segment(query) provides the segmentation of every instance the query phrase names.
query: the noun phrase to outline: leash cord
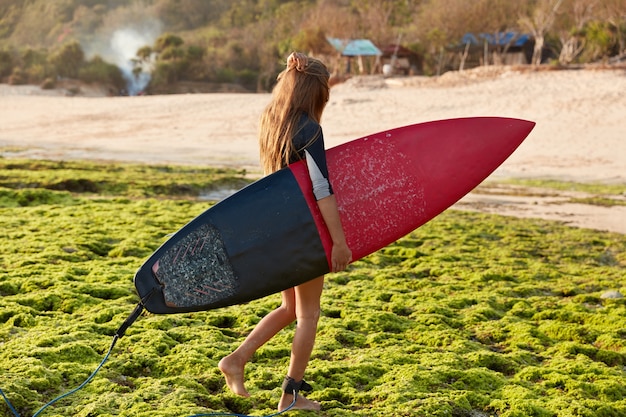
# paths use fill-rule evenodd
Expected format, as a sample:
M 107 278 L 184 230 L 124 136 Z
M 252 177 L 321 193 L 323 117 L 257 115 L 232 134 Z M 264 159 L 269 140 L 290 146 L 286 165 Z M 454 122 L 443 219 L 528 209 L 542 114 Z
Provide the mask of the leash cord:
M 78 387 L 70 391 L 59 396 L 47 403 L 36 412 L 32 417 L 37 417 L 47 408 L 62 399 L 77 392 L 86 386 L 96 375 L 108 360 L 114 347 L 119 339 L 124 336 L 125 333 L 129 326 L 132 325 L 141 314 L 143 310 L 143 303 L 153 294 L 154 290 L 152 290 L 135 308 L 129 316 L 118 329 L 115 334 L 109 349 L 104 358 L 92 374 Z M 8 407 L 15 417 L 21 417 L 17 411 L 3 391 L 0 388 L 0 393 Z
M 112 343 L 107 353 L 104 358 L 95 370 L 81 385 L 74 389 L 57 397 L 44 405 L 32 417 L 38 417 L 43 411 L 57 402 L 75 393 L 85 387 L 97 374 L 108 360 L 117 341 L 121 337 L 118 330 L 118 334 L 114 335 Z M 217 413 L 201 414 L 195 414 L 188 417 L 216 417 L 220 416 L 227 417 L 254 417 L 245 414 L 225 413 L 215 412 Z M 0 394 L 15 417 L 20 417 L 20 415 L 2 390 L 0 388 Z M 294 390 L 294 400 L 287 408 L 279 412 L 262 417 L 276 417 L 292 409 L 296 403 L 297 397 L 297 392 Z
M 46 404 L 37 411 L 33 416 L 34 417 L 38 416 L 48 407 L 52 405 L 58 401 L 66 397 L 75 393 L 80 390 L 87 385 L 91 381 L 104 365 L 108 359 L 116 343 L 119 338 L 117 334 L 113 338 L 112 343 L 107 353 L 104 358 L 95 370 L 81 385 L 74 389 L 66 393 L 59 396 Z
M 20 417 L 18 413 L 13 406 L 2 390 L 0 388 L 0 394 L 3 398 L 9 409 L 13 414 L 16 417 Z
M 152 295 L 153 290 L 138 304 L 129 316 L 119 328 L 113 338 L 112 342 L 108 351 L 103 359 L 95 370 L 81 385 L 76 388 L 53 399 L 40 408 L 32 417 L 38 417 L 43 411 L 57 402 L 75 393 L 85 387 L 97 374 L 108 360 L 118 340 L 123 337 L 126 331 L 142 313 L 144 301 Z M 219 416 L 228 417 L 253 417 L 248 415 L 228 413 L 221 413 L 202 414 L 196 414 L 188 417 L 206 417 L 211 416 L 215 417 Z M 1 388 L 0 393 L 9 409 L 13 413 L 14 417 L 21 417 Z M 297 391 L 294 391 L 294 399 L 290 406 L 284 410 L 264 417 L 275 417 L 288 411 L 294 407 L 297 399 Z
M 78 387 L 68 392 L 61 395 L 50 401 L 40 408 L 33 416 L 34 417 L 38 416 L 47 408 L 62 399 L 77 392 L 78 391 L 83 388 L 91 381 L 104 365 L 108 359 L 116 343 L 119 338 L 120 337 L 116 334 L 113 339 L 112 343 L 107 353 L 104 358 L 93 373 Z M 0 393 L 8 407 L 15 417 L 21 417 L 17 411 L 10 401 L 0 388 Z

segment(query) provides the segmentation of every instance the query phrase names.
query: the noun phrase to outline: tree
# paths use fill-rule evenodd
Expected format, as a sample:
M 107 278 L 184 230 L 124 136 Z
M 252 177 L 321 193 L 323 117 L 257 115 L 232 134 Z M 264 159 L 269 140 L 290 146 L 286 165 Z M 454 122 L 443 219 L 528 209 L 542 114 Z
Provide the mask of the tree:
M 70 78 L 77 78 L 81 67 L 85 61 L 84 53 L 80 45 L 77 41 L 73 41 L 66 44 L 59 50 L 50 57 L 50 62 L 56 70 L 57 75 Z
M 522 16 L 519 21 L 520 25 L 529 31 L 533 35 L 535 42 L 531 64 L 540 66 L 546 35 L 553 25 L 555 21 L 559 8 L 564 0 L 538 0 L 528 15 Z
M 154 50 L 155 52 L 160 53 L 167 49 L 178 48 L 185 43 L 181 37 L 171 33 L 167 33 L 158 37 L 155 43 Z
M 399 18 L 394 12 L 399 10 L 403 2 L 399 2 L 392 0 L 352 0 L 351 5 L 358 15 L 361 29 L 360 31 L 377 43 L 389 43 L 396 38 L 397 34 L 392 29 L 394 26 L 394 21 Z
M 123 77 L 122 72 L 118 67 L 112 64 L 105 62 L 101 57 L 96 55 L 82 66 L 79 72 L 79 78 L 83 81 L 89 83 L 104 83 L 109 84 L 114 87 L 117 91 L 121 90 L 126 87 L 126 82 Z
M 155 12 L 157 17 L 167 26 L 169 30 L 178 31 L 184 31 L 199 28 L 219 22 L 222 15 L 231 5 L 229 0 L 158 0 L 155 4 Z
M 618 48 L 617 59 L 621 59 L 626 57 L 626 0 L 603 0 L 600 6 L 600 12 L 601 18 L 611 26 L 616 35 Z
M 569 13 L 562 13 L 557 20 L 555 26 L 561 45 L 561 50 L 559 54 L 559 63 L 565 65 L 572 63 L 577 56 L 582 52 L 585 47 L 585 38 L 584 34 L 586 25 L 594 19 L 594 10 L 597 6 L 600 0 L 570 0 L 566 3 Z
M 318 55 L 329 52 L 330 45 L 327 40 L 325 34 L 321 28 L 305 28 L 296 35 L 293 40 L 293 45 L 296 50 L 301 51 L 315 55 Z
M 7 50 L 0 50 L 0 80 L 5 77 L 11 74 L 13 67 L 13 57 L 11 53 Z

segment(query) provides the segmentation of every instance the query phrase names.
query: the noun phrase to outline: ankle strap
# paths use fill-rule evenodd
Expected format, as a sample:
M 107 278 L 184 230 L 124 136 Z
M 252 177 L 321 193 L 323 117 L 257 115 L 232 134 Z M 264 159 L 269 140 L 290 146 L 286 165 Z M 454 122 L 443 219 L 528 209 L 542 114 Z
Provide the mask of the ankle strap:
M 312 386 L 303 380 L 299 381 L 296 381 L 292 378 L 287 375 L 284 379 L 282 386 L 283 391 L 288 394 L 296 394 L 300 391 L 310 392 L 313 389 Z

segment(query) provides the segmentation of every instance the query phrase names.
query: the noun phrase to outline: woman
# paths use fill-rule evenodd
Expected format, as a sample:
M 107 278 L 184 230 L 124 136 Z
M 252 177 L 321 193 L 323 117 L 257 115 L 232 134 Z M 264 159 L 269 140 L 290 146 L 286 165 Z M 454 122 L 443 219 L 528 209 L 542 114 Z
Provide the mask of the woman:
M 288 57 L 286 69 L 280 74 L 270 103 L 262 114 L 260 128 L 260 142 L 261 160 L 265 174 L 270 174 L 300 159 L 306 160 L 318 206 L 330 233 L 333 243 L 331 259 L 333 272 L 345 270 L 353 255 L 348 247 L 340 220 L 336 202 L 328 177 L 323 137 L 320 120 L 329 97 L 329 72 L 323 63 L 300 53 L 293 53 Z M 235 351 L 221 360 L 218 366 L 224 375 L 228 386 L 234 393 L 245 397 L 249 396 L 244 385 L 244 368 L 246 363 L 258 349 L 281 330 L 296 320 L 296 327 L 288 372 L 283 384 L 283 392 L 277 408 L 280 412 L 292 404 L 294 391 L 297 397 L 293 409 L 320 410 L 320 404 L 297 394 L 300 390 L 311 390 L 310 386 L 303 379 L 314 344 L 320 312 L 320 301 L 324 278 L 322 276 L 282 292 L 282 305 L 262 319 L 255 328 Z

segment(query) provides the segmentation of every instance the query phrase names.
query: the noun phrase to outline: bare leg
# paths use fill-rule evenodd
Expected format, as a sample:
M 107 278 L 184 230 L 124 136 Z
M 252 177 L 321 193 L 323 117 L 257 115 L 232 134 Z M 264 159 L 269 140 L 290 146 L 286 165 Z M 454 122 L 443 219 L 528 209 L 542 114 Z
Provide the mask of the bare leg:
M 225 377 L 227 385 L 232 392 L 240 396 L 249 397 L 249 394 L 245 388 L 244 381 L 244 366 L 256 351 L 276 334 L 295 320 L 296 316 L 295 291 L 292 288 L 282 292 L 282 302 L 281 306 L 274 310 L 262 319 L 239 347 L 232 353 L 221 360 L 218 365 L 219 368 Z
M 324 277 L 322 276 L 295 287 L 295 310 L 297 323 L 296 330 L 293 341 L 288 376 L 297 381 L 302 380 L 314 346 L 320 313 L 320 300 L 324 281 Z M 321 405 L 317 402 L 309 400 L 299 393 L 293 409 L 314 410 L 319 410 Z M 293 394 L 283 393 L 278 406 L 278 410 L 281 411 L 288 407 L 293 401 Z

